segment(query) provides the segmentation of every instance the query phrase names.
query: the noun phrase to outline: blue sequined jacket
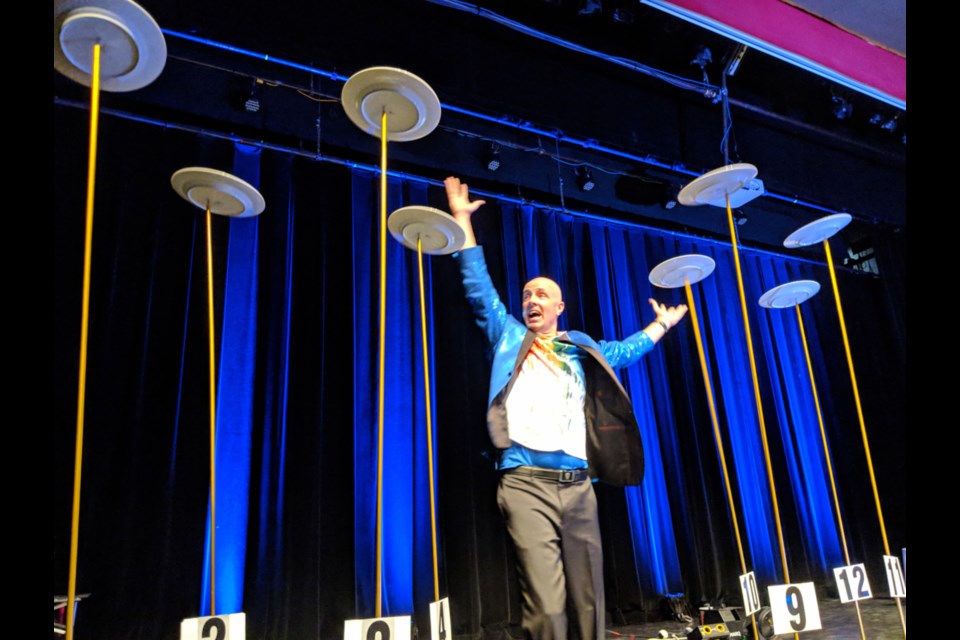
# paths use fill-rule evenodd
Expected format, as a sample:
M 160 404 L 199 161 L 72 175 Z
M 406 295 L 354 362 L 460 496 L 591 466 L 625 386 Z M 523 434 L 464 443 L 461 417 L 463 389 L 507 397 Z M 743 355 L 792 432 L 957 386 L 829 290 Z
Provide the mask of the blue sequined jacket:
M 614 485 L 639 485 L 643 477 L 644 457 L 639 429 L 630 400 L 613 370 L 636 362 L 653 348 L 654 343 L 645 332 L 640 331 L 622 341 L 596 341 L 579 331 L 567 331 L 562 339 L 580 347 L 592 357 L 583 359 L 586 392 L 585 409 L 587 432 L 587 455 L 591 476 Z M 536 334 L 507 312 L 488 274 L 482 247 L 475 246 L 453 254 L 459 265 L 468 301 L 492 351 L 492 367 L 488 400 L 487 424 L 491 441 L 499 450 L 511 446 L 506 418 L 505 400 L 512 387 L 514 376 L 530 347 Z

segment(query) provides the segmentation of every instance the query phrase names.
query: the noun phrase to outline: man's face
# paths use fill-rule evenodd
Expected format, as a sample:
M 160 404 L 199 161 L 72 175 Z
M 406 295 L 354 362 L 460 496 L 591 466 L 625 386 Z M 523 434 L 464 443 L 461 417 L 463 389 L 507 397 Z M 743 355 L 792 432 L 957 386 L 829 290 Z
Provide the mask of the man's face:
M 550 336 L 556 334 L 557 330 L 558 319 L 564 308 L 560 287 L 553 281 L 548 278 L 540 277 L 532 280 L 525 285 L 522 294 L 522 308 L 523 320 L 529 329 L 541 335 Z

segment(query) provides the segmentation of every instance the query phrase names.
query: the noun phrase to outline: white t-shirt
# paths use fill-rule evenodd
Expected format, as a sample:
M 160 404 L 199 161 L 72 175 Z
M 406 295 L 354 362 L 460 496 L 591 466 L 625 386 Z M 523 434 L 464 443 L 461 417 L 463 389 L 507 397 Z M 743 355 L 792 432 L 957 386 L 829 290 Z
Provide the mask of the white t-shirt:
M 505 404 L 510 437 L 513 442 L 538 451 L 562 451 L 577 458 L 586 459 L 586 436 L 584 406 L 585 389 L 581 359 L 585 353 L 579 347 L 550 338 L 536 337 L 521 366 Z

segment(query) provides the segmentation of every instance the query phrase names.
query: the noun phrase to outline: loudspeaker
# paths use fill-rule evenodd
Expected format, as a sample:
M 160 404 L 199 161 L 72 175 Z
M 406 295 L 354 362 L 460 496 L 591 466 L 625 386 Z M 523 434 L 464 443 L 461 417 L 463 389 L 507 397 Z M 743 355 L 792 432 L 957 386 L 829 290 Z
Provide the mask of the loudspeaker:
M 688 633 L 687 640 L 695 640 L 729 638 L 731 637 L 730 631 L 725 624 L 721 623 L 711 624 L 698 626 Z
M 726 627 L 728 631 L 733 632 L 741 631 L 743 627 L 743 610 L 738 608 L 723 607 L 718 608 L 703 607 L 699 609 L 700 625 L 706 625 L 722 623 Z

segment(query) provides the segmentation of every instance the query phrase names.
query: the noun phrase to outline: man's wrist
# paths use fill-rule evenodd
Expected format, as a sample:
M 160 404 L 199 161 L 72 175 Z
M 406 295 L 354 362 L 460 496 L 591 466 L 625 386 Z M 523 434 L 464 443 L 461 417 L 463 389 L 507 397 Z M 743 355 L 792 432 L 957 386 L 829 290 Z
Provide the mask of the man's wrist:
M 669 330 L 669 326 L 663 321 L 657 318 L 656 322 L 663 328 L 664 332 L 670 331 Z

